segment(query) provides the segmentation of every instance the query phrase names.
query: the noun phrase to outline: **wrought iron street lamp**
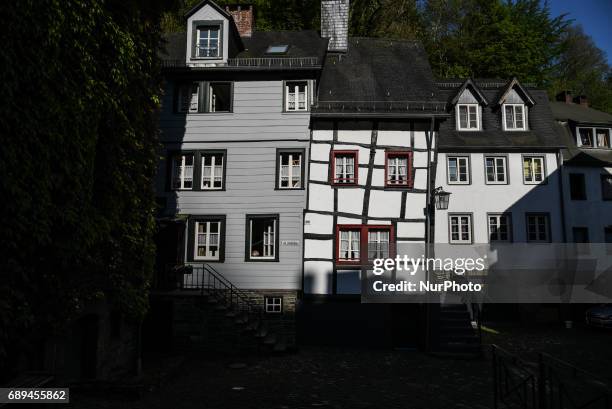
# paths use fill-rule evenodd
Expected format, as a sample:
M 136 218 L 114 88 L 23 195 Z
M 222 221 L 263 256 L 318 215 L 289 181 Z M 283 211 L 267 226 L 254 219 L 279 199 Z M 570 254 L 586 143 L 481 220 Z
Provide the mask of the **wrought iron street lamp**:
M 449 205 L 449 200 L 451 193 L 449 192 L 444 191 L 442 187 L 440 186 L 435 189 L 434 192 L 436 209 L 439 210 L 447 210 Z

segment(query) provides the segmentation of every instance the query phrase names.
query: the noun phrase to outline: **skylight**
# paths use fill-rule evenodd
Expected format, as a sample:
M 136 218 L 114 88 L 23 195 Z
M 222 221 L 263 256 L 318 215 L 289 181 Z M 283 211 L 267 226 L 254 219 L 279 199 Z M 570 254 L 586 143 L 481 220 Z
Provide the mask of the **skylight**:
M 285 54 L 287 51 L 289 46 L 287 45 L 272 45 L 267 48 L 266 53 L 267 54 Z

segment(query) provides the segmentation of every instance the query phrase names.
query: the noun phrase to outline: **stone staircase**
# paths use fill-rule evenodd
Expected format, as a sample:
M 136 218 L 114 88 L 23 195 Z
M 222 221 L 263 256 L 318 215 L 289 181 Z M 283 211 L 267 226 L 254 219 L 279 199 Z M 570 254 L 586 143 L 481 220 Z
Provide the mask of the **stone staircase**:
M 173 350 L 178 351 L 191 351 L 202 350 L 236 354 L 245 353 L 281 353 L 287 351 L 290 346 L 286 335 L 269 320 L 263 309 L 262 305 L 253 301 L 248 292 L 237 288 L 210 266 L 199 264 L 197 273 L 199 277 L 196 283 L 192 281 L 184 285 L 185 280 L 180 278 L 186 271 L 178 271 L 180 287 L 170 294 L 166 293 L 173 301 L 172 325 L 173 339 Z M 190 275 L 196 274 L 192 271 Z
M 481 342 L 480 335 L 477 329 L 473 328 L 470 312 L 465 304 L 440 304 L 437 313 L 437 320 L 434 320 L 434 334 L 432 351 L 435 355 L 462 358 L 476 358 L 481 356 Z

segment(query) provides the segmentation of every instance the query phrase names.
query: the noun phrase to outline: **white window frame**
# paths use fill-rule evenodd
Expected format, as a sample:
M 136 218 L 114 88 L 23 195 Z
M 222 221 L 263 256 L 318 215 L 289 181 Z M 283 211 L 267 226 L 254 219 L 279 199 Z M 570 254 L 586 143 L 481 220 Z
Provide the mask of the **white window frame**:
M 277 217 L 269 216 L 271 217 L 249 217 L 249 260 L 276 260 L 276 236 L 278 229 Z M 256 220 L 267 220 L 272 218 L 273 222 L 272 226 L 268 226 L 268 230 L 263 234 L 263 250 L 264 254 L 259 256 L 253 256 L 253 222 Z
M 550 218 L 549 214 L 541 213 L 529 214 L 529 212 L 526 216 L 526 241 L 534 243 L 547 243 L 551 242 L 551 233 Z M 536 227 L 535 232 L 537 239 L 530 239 L 529 234 L 530 218 L 535 218 L 535 222 L 534 226 Z M 539 222 L 538 218 L 543 218 L 544 222 L 544 232 L 540 229 L 541 226 Z M 545 233 L 545 239 L 540 239 L 540 233 Z
M 461 131 L 477 131 L 481 130 L 481 123 L 480 104 L 475 104 L 461 103 L 456 105 L 456 117 L 457 129 Z M 467 127 L 461 127 L 461 114 L 460 112 L 462 107 L 466 108 Z M 472 115 L 470 112 L 470 108 L 475 108 L 475 113 L 474 113 L 476 121 L 476 127 L 472 127 L 470 126 Z
M 278 185 L 278 189 L 287 190 L 302 189 L 304 181 L 302 180 L 303 166 L 304 166 L 303 159 L 303 152 L 297 151 L 279 151 Z M 294 170 L 295 165 L 292 164 L 294 157 L 295 154 L 299 156 L 298 172 L 296 176 Z M 287 176 L 288 186 L 282 186 L 283 174 L 283 167 L 287 167 Z M 288 165 L 283 165 L 283 156 L 285 156 L 288 155 Z M 297 186 L 293 186 L 293 182 L 297 180 L 298 183 Z
M 488 237 L 488 242 L 494 242 L 498 243 L 502 242 L 512 242 L 512 219 L 510 214 L 504 214 L 506 213 L 499 214 L 489 213 L 487 215 Z M 505 239 L 500 238 L 502 233 L 499 230 L 502 224 L 502 219 L 504 219 L 506 224 L 507 232 L 507 238 Z M 497 235 L 496 239 L 491 238 L 493 234 Z M 494 219 L 494 223 L 492 224 L 490 219 Z M 493 228 L 497 229 L 494 233 Z
M 340 185 L 354 185 L 358 183 L 358 176 L 359 172 L 358 163 L 358 156 L 357 152 L 345 152 L 342 151 L 338 152 L 333 152 L 333 184 Z M 349 173 L 347 169 L 349 166 L 346 159 L 351 158 L 353 163 L 352 165 L 353 171 Z M 340 173 L 337 172 L 339 159 L 341 159 L 340 165 L 341 169 Z
M 221 45 L 222 26 L 218 25 L 203 25 L 196 27 L 196 42 L 195 49 L 196 53 L 195 58 L 207 58 L 211 59 L 220 58 L 222 54 L 222 49 L 221 51 L 222 43 Z M 205 49 L 211 49 L 210 44 L 213 37 L 210 36 L 211 31 L 216 31 L 217 35 L 216 40 L 217 40 L 216 55 L 200 55 L 201 43 L 201 33 L 205 32 L 205 30 L 209 34 L 204 38 L 206 42 L 206 46 Z
M 201 184 L 200 186 L 201 190 L 223 190 L 225 181 L 224 178 L 225 155 L 224 152 L 203 152 L 200 154 L 201 168 Z M 220 187 L 214 187 L 215 178 L 220 178 Z M 211 156 L 211 165 L 205 165 L 206 162 L 205 157 L 207 156 Z M 210 168 L 210 177 L 205 177 L 205 168 Z M 216 157 L 221 155 L 221 163 L 219 164 L 216 163 Z M 205 186 L 205 181 L 210 181 L 210 187 Z
M 266 313 L 279 314 L 283 312 L 283 297 L 279 296 L 264 296 L 264 308 Z
M 181 153 L 172 156 L 171 167 L 171 189 L 176 190 L 194 190 L 195 174 L 195 154 L 191 153 Z M 185 187 L 186 177 L 186 170 L 191 167 L 191 187 Z M 186 165 L 186 160 L 187 156 L 192 158 L 192 165 Z M 177 161 L 180 158 L 181 163 L 179 165 Z M 177 184 L 177 179 L 179 183 Z
M 411 172 L 412 152 L 387 152 L 386 157 L 386 175 L 385 186 L 390 187 L 403 187 L 410 186 L 412 182 Z M 403 166 L 405 169 L 405 174 L 401 175 L 400 170 Z M 400 164 L 400 161 L 405 161 L 405 166 Z M 404 177 L 404 181 L 400 181 L 400 176 Z
M 507 156 L 501 156 L 489 155 L 484 157 L 485 177 L 485 184 L 508 184 L 508 179 Z M 489 180 L 488 165 L 487 161 L 491 159 L 493 160 L 493 171 L 494 180 Z M 498 167 L 498 161 L 500 160 L 502 161 L 503 169 L 503 180 L 500 180 L 498 176 L 499 176 L 497 171 Z
M 545 183 L 546 177 L 547 177 L 546 173 L 545 156 L 522 156 L 521 164 L 522 168 L 523 176 L 523 180 L 524 184 L 538 184 Z M 534 163 L 535 159 L 541 161 L 542 180 L 535 180 L 535 168 Z M 527 180 L 527 175 L 525 172 L 525 160 L 531 160 L 530 166 L 530 170 L 532 177 L 533 175 L 533 180 Z
M 342 262 L 360 262 L 362 254 L 361 243 L 361 229 L 349 228 L 339 229 L 338 238 L 339 242 L 338 246 L 338 250 L 337 261 Z M 358 254 L 357 258 L 342 258 L 341 256 L 343 252 L 342 247 L 342 241 L 343 243 L 342 234 L 344 232 L 348 233 L 348 240 L 347 253 L 356 253 Z M 357 250 L 355 250 L 353 245 L 356 241 L 357 245 Z
M 454 244 L 473 244 L 473 236 L 472 215 L 468 213 L 465 214 L 449 214 L 448 218 L 449 228 L 449 243 Z M 459 239 L 453 239 L 453 219 L 457 219 L 457 223 L 458 231 Z M 467 226 L 468 239 L 462 239 L 462 227 Z
M 202 220 L 200 221 L 196 220 L 194 224 L 194 241 L 193 252 L 194 250 L 193 259 L 196 260 L 220 260 L 221 253 L 222 227 L 222 220 Z M 211 237 L 216 234 L 217 236 L 217 256 L 199 256 L 198 253 L 199 248 L 204 247 L 206 251 L 206 255 L 210 253 L 211 241 Z M 205 246 L 200 246 L 199 241 L 200 234 L 205 236 Z M 217 224 L 217 233 L 211 233 L 211 224 Z M 207 230 L 203 233 L 199 232 L 199 225 L 205 225 Z
M 471 184 L 470 156 L 448 155 L 447 158 L 447 180 L 448 184 Z M 451 181 L 450 165 L 450 161 L 455 158 L 457 165 L 457 181 Z M 466 181 L 460 181 L 460 171 L 459 173 L 460 166 L 460 162 L 465 161 L 466 173 Z
M 526 104 L 513 104 L 507 103 L 509 104 L 502 104 L 502 119 L 503 127 L 505 131 L 526 131 L 528 128 L 527 123 L 528 125 L 528 112 Z M 506 107 L 512 107 L 513 113 L 513 127 L 508 128 L 506 120 Z M 516 115 L 517 107 L 521 107 L 523 115 L 523 127 L 517 127 Z
M 600 127 L 580 126 L 576 126 L 576 142 L 578 147 L 587 148 L 612 149 L 612 128 Z M 580 134 L 580 129 L 586 129 L 591 130 L 591 145 L 583 145 L 582 140 Z M 608 134 L 608 146 L 600 145 L 598 138 L 597 131 L 600 130 L 606 130 Z
M 309 82 L 306 80 L 300 80 L 298 81 L 287 81 L 284 83 L 285 91 L 285 108 L 284 106 L 286 112 L 305 112 L 309 111 L 310 107 L 309 98 Z M 302 101 L 300 101 L 300 97 L 299 88 L 302 84 L 304 87 L 304 97 Z M 294 98 L 292 103 L 294 103 L 293 107 L 290 107 L 290 97 L 292 94 Z M 301 108 L 300 106 L 300 102 L 301 102 L 305 105 Z

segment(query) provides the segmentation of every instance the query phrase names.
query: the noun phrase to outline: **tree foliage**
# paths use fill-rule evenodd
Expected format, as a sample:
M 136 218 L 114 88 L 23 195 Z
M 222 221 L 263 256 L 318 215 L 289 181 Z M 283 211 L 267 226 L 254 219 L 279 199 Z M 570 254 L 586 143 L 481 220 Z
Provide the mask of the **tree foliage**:
M 572 25 L 565 15 L 553 17 L 546 1 L 536 0 L 351 0 L 350 35 L 356 36 L 399 38 L 419 40 L 424 44 L 434 73 L 441 78 L 509 78 L 515 76 L 524 81 L 548 88 L 551 93 L 567 88 L 577 93 L 586 93 L 595 107 L 611 112 L 610 68 L 603 54 L 580 28 Z M 256 0 L 245 2 L 255 4 L 257 30 L 319 29 L 320 0 Z M 184 31 L 184 13 L 200 0 L 179 0 L 179 6 L 165 14 L 162 26 L 167 31 Z M 231 0 L 220 0 L 219 4 L 236 3 Z
M 160 35 L 154 4 L 150 3 L 144 14 L 135 1 L 22 0 L 2 3 L 0 10 L 6 21 L 1 30 L 3 46 L 0 50 L 3 79 L 0 83 L 1 103 L 0 194 L 2 206 L 0 224 L 0 364 L 13 345 L 57 329 L 74 317 L 93 299 L 109 299 L 131 317 L 141 318 L 147 307 L 147 288 L 153 265 L 154 246 L 152 240 L 154 228 L 152 179 L 157 165 L 157 119 L 160 89 L 156 51 Z

